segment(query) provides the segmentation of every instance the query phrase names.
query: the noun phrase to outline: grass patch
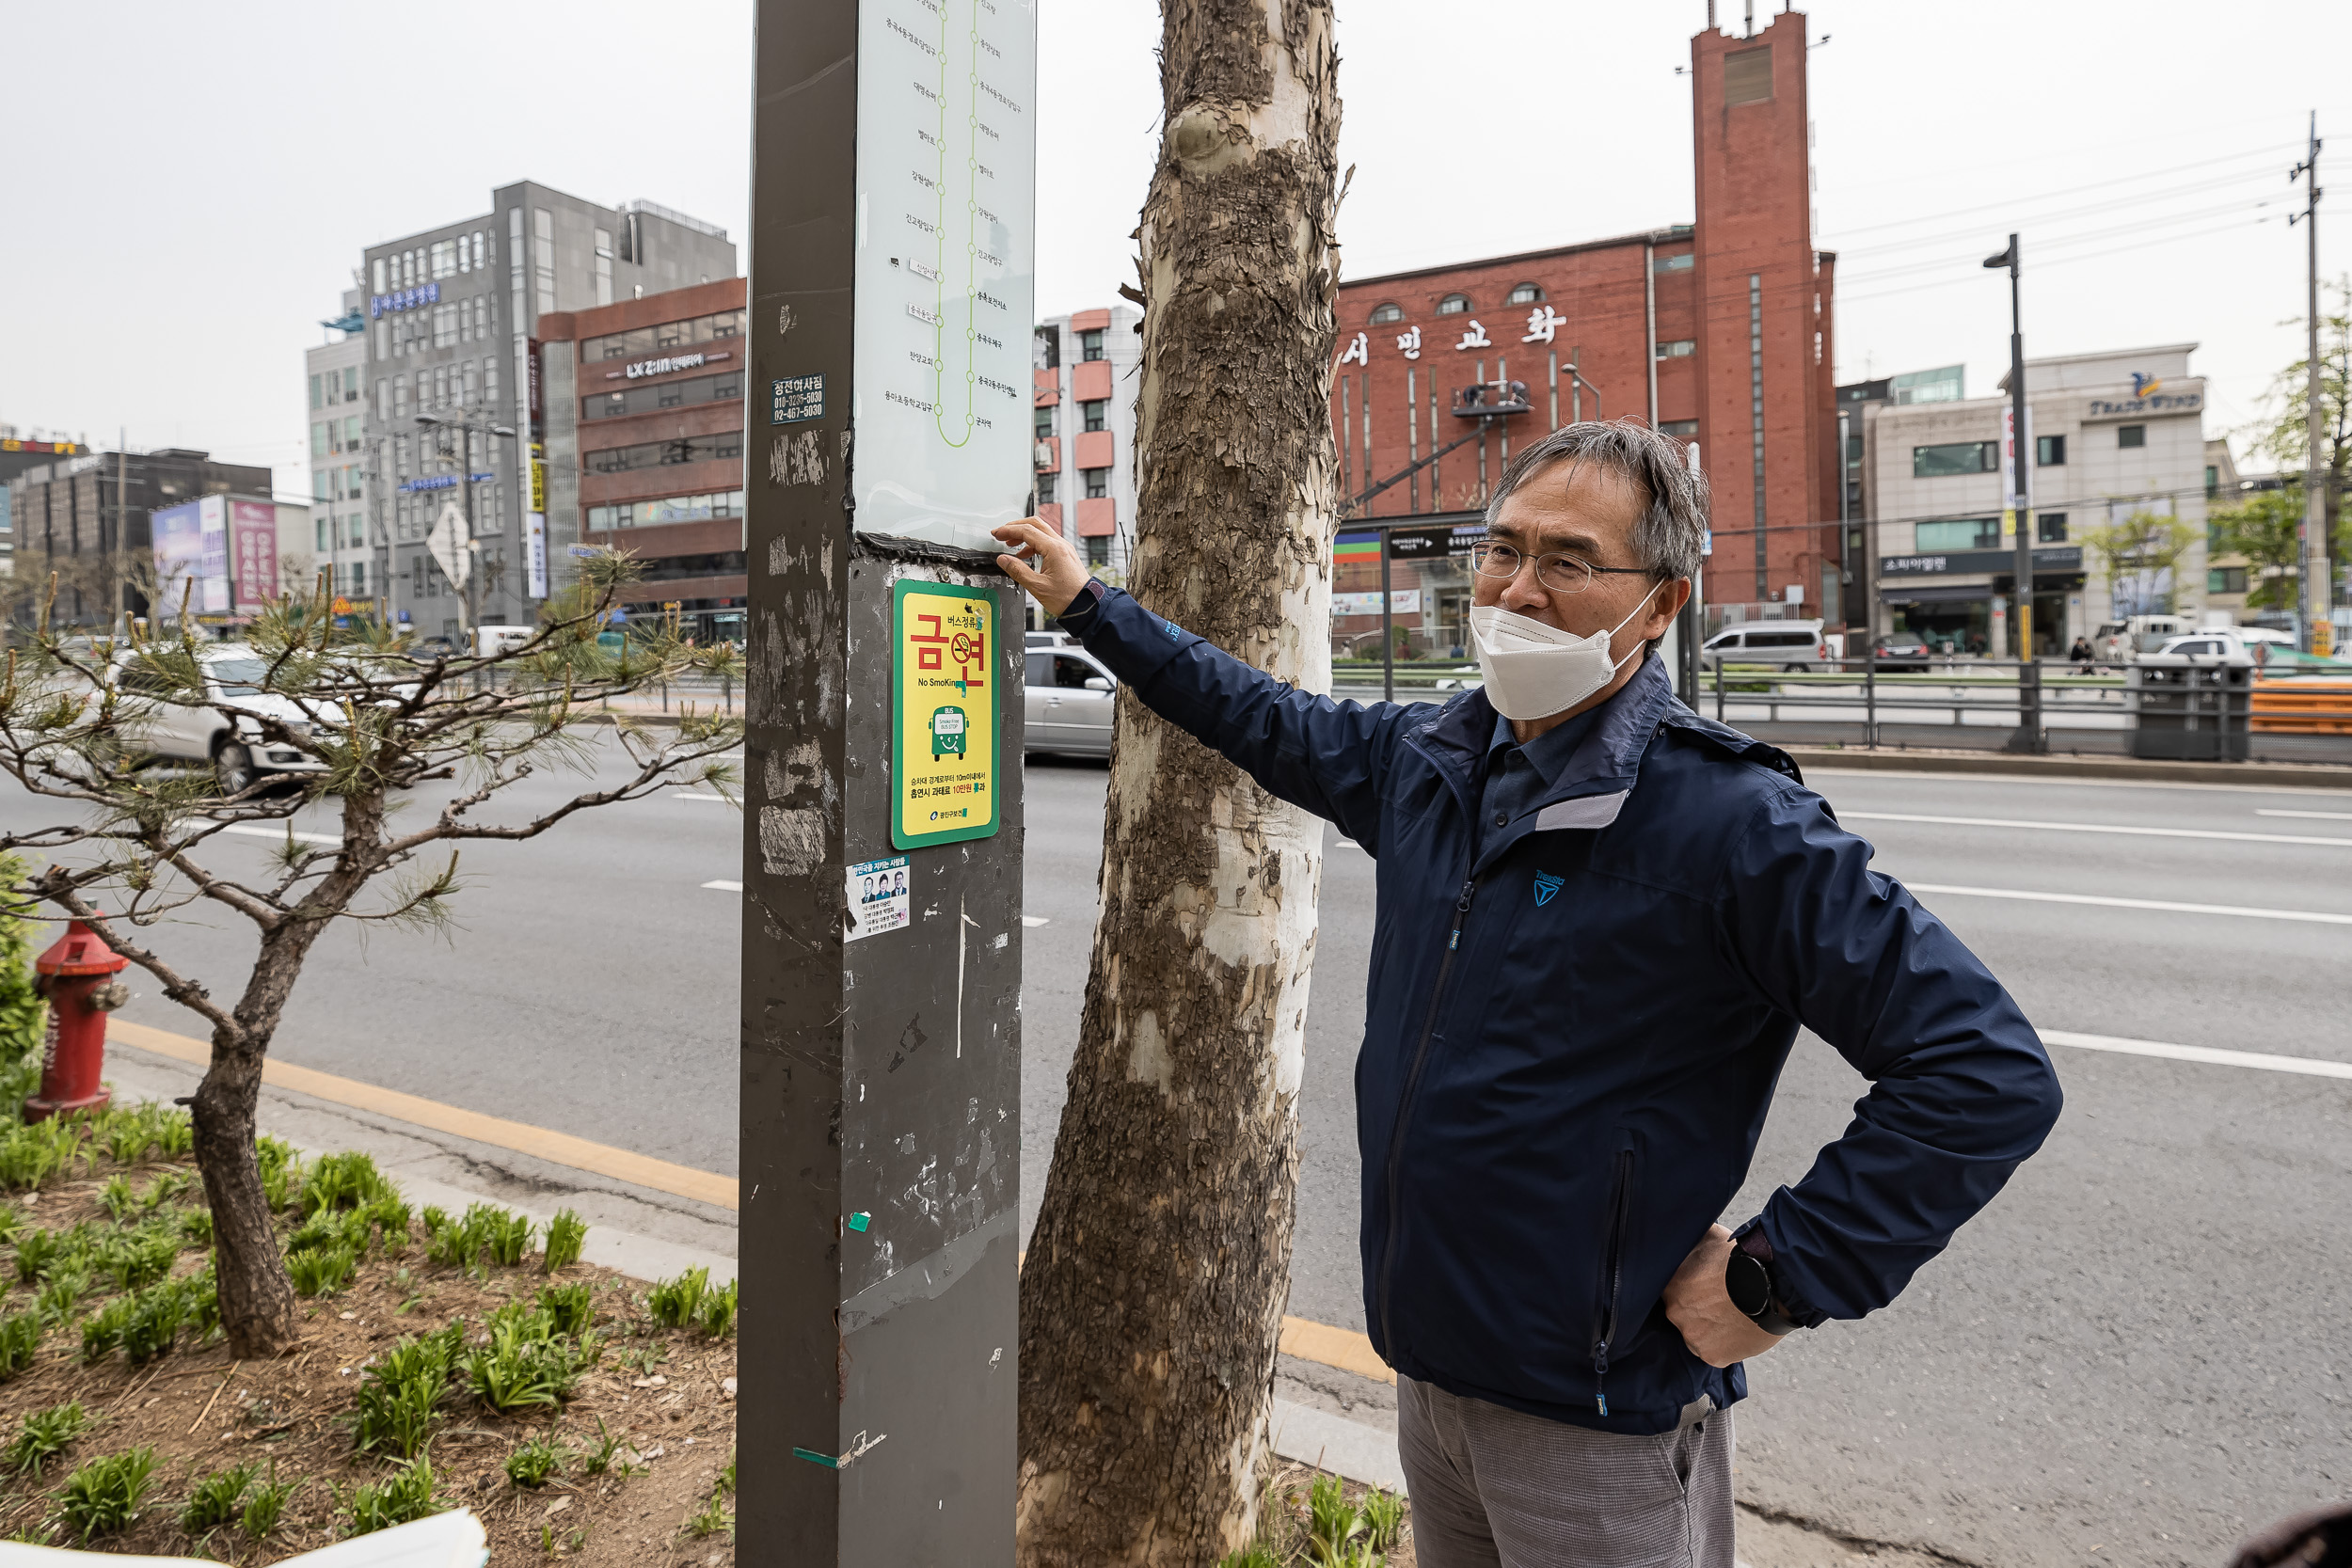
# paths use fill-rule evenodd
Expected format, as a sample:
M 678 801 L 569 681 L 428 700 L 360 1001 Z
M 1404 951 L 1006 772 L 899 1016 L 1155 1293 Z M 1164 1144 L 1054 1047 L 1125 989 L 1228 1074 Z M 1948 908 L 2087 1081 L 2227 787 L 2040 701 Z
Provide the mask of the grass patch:
M 383 1482 L 359 1484 L 353 1489 L 345 1508 L 346 1536 L 359 1536 L 420 1520 L 453 1506 L 435 1492 L 435 1478 L 430 1463 L 421 1457 L 405 1465 Z
M 68 1447 L 91 1429 L 96 1422 L 77 1399 L 25 1415 L 6 1449 L 0 1449 L 0 1465 L 16 1474 L 38 1476 L 50 1461 L 62 1455 Z
M 150 1445 L 91 1459 L 72 1471 L 54 1498 L 56 1506 L 53 1521 L 86 1544 L 95 1537 L 126 1529 L 135 1519 L 152 1482 L 156 1450 Z

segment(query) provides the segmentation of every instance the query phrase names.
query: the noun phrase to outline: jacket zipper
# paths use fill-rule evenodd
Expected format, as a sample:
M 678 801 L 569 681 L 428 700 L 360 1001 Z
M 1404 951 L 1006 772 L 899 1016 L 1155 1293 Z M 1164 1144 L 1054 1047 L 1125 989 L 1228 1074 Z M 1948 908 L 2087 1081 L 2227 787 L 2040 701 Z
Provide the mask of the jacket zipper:
M 1622 1253 L 1629 1212 L 1633 1150 L 1620 1150 L 1616 1164 L 1615 1197 L 1604 1263 L 1607 1295 L 1594 1347 L 1597 1413 L 1605 1418 L 1608 1414 L 1605 1386 L 1611 1343 L 1615 1337 L 1622 1275 Z
M 1379 1281 L 1379 1308 L 1383 1334 L 1391 1351 L 1395 1349 L 1390 1302 L 1391 1269 L 1397 1235 L 1400 1195 L 1399 1164 L 1405 1132 L 1438 1016 L 1446 984 L 1475 889 L 1475 878 L 1464 881 L 1455 906 L 1454 920 L 1436 979 L 1429 1009 L 1422 1030 L 1392 1128 L 1387 1161 L 1388 1221 Z

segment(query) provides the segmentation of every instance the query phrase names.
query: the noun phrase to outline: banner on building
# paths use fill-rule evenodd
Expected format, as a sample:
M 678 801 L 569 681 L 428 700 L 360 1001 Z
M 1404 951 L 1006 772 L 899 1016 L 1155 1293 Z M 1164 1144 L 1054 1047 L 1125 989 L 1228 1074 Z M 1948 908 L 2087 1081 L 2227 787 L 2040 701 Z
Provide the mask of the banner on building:
M 151 534 L 159 594 L 151 613 L 158 619 L 178 618 L 184 607 L 188 615 L 226 613 L 230 608 L 229 523 L 226 498 L 212 496 L 151 513 Z
M 230 502 L 230 542 L 234 563 L 234 603 L 239 614 L 262 611 L 279 592 L 276 505 L 268 502 L 234 501 Z
M 526 515 L 524 531 L 524 550 L 526 562 L 529 597 L 535 599 L 546 599 L 549 593 L 545 516 L 543 512 L 534 509 Z M 534 464 L 534 469 L 544 466 Z
M 1332 613 L 1335 618 L 1366 615 L 1378 615 L 1381 611 L 1379 592 L 1335 594 L 1332 597 Z M 1421 613 L 1422 591 L 1416 590 L 1392 591 L 1391 594 L 1391 614 L 1395 615 L 1416 615 Z

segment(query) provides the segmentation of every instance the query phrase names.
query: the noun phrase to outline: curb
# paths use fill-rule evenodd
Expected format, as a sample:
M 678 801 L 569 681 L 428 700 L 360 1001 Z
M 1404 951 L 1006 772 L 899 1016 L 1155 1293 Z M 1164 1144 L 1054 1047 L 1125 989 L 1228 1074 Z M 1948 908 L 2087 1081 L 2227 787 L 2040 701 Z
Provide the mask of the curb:
M 1278 1397 L 1273 1400 L 1269 1422 L 1273 1434 L 1270 1446 L 1278 1456 L 1336 1473 L 1349 1480 L 1403 1493 L 1406 1485 L 1394 1433 Z
M 2314 764 L 2166 762 L 2120 757 L 2026 755 L 1999 752 L 1787 746 L 1781 748 L 1804 769 L 1979 774 L 2233 785 L 2260 788 L 2290 787 L 2336 790 L 2352 789 L 2352 767 Z

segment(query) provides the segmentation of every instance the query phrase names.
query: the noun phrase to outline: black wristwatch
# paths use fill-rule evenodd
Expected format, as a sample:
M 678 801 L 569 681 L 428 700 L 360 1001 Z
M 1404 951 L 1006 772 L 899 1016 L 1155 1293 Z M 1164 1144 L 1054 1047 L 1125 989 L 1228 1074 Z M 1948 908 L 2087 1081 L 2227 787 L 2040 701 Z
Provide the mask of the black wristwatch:
M 1786 1314 L 1774 1293 L 1769 1263 L 1771 1252 L 1759 1230 L 1752 1230 L 1736 1240 L 1726 1265 L 1725 1288 L 1736 1307 L 1768 1333 L 1784 1336 L 1801 1326 Z

